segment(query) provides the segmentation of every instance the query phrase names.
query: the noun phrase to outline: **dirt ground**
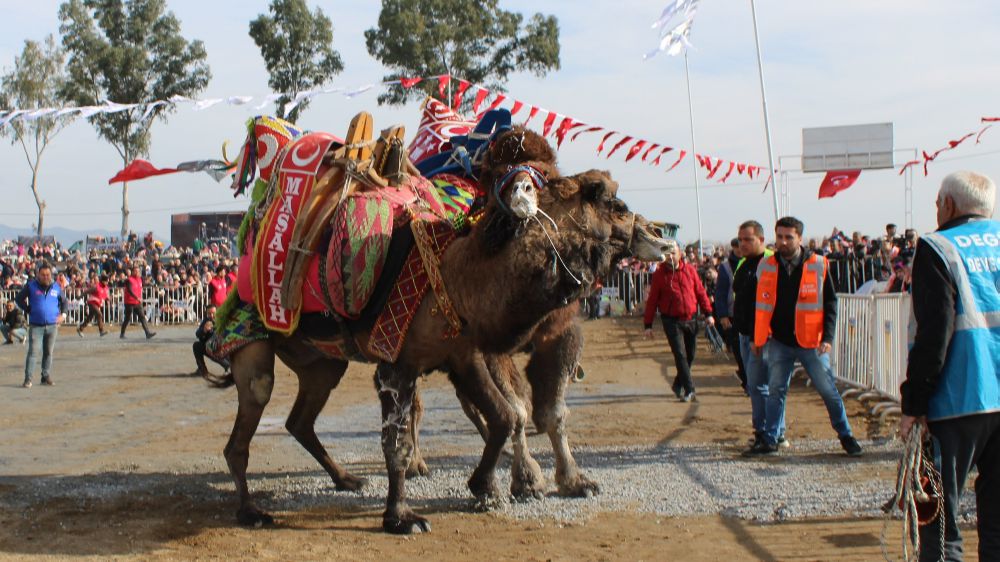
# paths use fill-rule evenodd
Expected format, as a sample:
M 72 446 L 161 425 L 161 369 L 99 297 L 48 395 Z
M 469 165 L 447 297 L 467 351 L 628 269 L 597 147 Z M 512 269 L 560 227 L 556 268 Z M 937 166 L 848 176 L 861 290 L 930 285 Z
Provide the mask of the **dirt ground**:
M 208 389 L 202 380 L 187 375 L 195 367 L 189 352 L 193 327 L 166 329 L 148 343 L 136 332 L 129 340 L 99 339 L 93 332 L 80 341 L 68 328 L 60 333 L 53 373 L 54 387 L 40 387 L 21 389 L 24 347 L 0 346 L 0 529 L 0 560 L 92 559 L 97 560 L 390 560 L 419 558 L 438 560 L 880 560 L 883 520 L 845 517 L 760 524 L 722 515 L 665 517 L 642 513 L 600 513 L 584 521 L 522 520 L 450 507 L 421 509 L 432 521 L 433 533 L 408 537 L 389 536 L 380 531 L 380 510 L 337 507 L 336 497 L 321 507 L 283 510 L 275 505 L 276 527 L 256 530 L 235 526 L 236 501 L 221 452 L 231 429 L 236 407 L 236 392 Z M 734 368 L 702 347 L 694 369 L 699 402 L 677 403 L 663 377 L 674 372 L 662 333 L 653 342 L 641 339 L 641 321 L 631 317 L 586 322 L 585 379 L 572 387 L 572 445 L 582 447 L 716 443 L 737 457 L 749 436 L 750 407 L 733 374 Z M 262 427 L 251 449 L 250 484 L 292 473 L 319 473 L 319 467 L 280 427 L 297 391 L 294 376 L 279 364 L 275 390 Z M 817 393 L 798 382 L 790 393 L 787 421 L 792 448 L 797 440 L 834 438 Z M 324 416 L 376 400 L 369 365 L 353 365 L 324 411 Z M 95 494 L 65 498 L 48 492 L 98 480 L 114 482 L 119 474 L 148 485 L 124 494 Z M 867 419 L 859 402 L 847 402 L 852 424 L 860 437 L 884 436 L 892 430 Z M 349 469 L 366 475 L 385 470 L 378 461 L 344 462 Z M 614 383 L 645 390 L 634 395 L 606 394 L 601 390 Z M 424 389 L 448 389 L 447 379 L 438 373 L 420 383 Z M 378 441 L 378 419 L 368 425 L 341 430 L 369 434 L 373 444 Z M 967 552 L 975 552 L 975 532 L 965 531 Z M 889 544 L 898 544 L 898 523 L 890 526 Z M 532 437 L 532 449 L 548 448 L 540 437 Z M 894 475 L 885 471 L 887 496 Z M 434 469 L 434 451 L 428 451 L 428 461 Z M 425 422 L 433 429 L 433 411 Z

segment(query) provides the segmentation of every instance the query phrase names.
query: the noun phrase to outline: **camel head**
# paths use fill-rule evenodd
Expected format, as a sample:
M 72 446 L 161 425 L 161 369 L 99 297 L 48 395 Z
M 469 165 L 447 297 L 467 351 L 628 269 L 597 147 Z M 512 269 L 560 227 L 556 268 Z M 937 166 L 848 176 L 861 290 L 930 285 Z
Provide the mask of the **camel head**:
M 589 203 L 580 207 L 585 221 L 577 221 L 580 228 L 589 232 L 590 239 L 600 244 L 599 249 L 610 256 L 610 262 L 633 256 L 643 261 L 661 261 L 666 253 L 673 247 L 671 241 L 662 238 L 659 233 L 645 217 L 629 210 L 628 206 L 617 196 L 618 186 L 607 171 L 592 170 L 566 178 L 567 182 L 559 182 L 553 188 L 568 193 L 579 190 L 582 201 Z M 603 258 L 594 262 L 595 266 L 604 262 Z
M 493 142 L 484 156 L 480 171 L 480 184 L 492 190 L 492 199 L 496 201 L 500 208 L 515 218 L 522 221 L 534 216 L 538 208 L 538 190 L 543 187 L 547 177 L 558 175 L 555 153 L 549 143 L 539 134 L 519 126 L 501 134 Z

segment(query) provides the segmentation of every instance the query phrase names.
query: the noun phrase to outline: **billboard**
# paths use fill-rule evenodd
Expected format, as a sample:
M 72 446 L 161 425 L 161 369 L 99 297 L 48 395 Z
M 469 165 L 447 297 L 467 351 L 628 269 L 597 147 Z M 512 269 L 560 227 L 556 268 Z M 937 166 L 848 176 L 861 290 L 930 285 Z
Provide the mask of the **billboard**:
M 802 172 L 824 172 L 833 170 L 878 169 L 893 168 L 893 122 L 871 124 L 828 127 L 804 128 L 802 132 L 803 145 L 802 152 Z

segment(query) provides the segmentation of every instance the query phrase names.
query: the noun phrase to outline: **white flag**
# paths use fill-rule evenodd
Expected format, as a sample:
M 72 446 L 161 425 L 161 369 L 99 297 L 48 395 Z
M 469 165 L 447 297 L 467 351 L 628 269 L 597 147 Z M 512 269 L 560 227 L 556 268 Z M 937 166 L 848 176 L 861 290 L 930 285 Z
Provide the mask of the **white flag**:
M 685 49 L 692 48 L 688 39 L 695 14 L 697 10 L 696 5 L 692 5 L 686 12 L 686 19 L 681 23 L 663 34 L 659 46 L 643 56 L 644 60 L 651 58 L 661 52 L 667 52 L 668 55 L 675 56 L 682 53 Z
M 158 100 L 151 103 L 146 104 L 144 112 L 141 118 L 142 122 L 143 121 L 150 117 L 153 111 L 158 107 L 166 104 L 169 102 L 162 100 Z
M 285 94 L 277 94 L 273 93 L 266 96 L 260 104 L 254 107 L 255 110 L 262 110 L 266 106 L 271 103 L 272 103 L 281 98 Z
M 194 111 L 200 111 L 209 108 L 222 102 L 224 100 L 221 98 L 214 98 L 210 99 L 198 100 L 193 107 Z
M 651 26 L 653 29 L 660 28 L 666 29 L 668 23 L 679 13 L 685 13 L 696 6 L 698 0 L 676 0 L 665 7 L 660 16 Z
M 227 104 L 232 105 L 243 105 L 253 100 L 253 96 L 231 96 L 226 99 Z

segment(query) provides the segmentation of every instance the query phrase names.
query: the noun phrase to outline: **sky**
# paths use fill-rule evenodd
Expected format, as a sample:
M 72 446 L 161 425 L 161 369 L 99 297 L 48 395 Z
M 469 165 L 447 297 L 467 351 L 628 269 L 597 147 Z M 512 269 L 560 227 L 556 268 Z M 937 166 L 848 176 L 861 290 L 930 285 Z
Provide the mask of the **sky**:
M 806 223 L 806 237 L 827 235 L 833 228 L 879 235 L 888 221 L 905 227 L 904 180 L 893 170 L 864 171 L 855 185 L 832 199 L 816 199 L 822 175 L 798 173 L 802 127 L 894 122 L 897 167 L 910 158 L 905 148 L 933 151 L 980 126 L 980 117 L 1000 114 L 1000 3 L 989 0 L 902 0 L 818 2 L 760 0 L 756 2 L 774 157 L 787 172 L 791 213 Z M 561 68 L 541 78 L 526 72 L 512 76 L 507 85 L 509 96 L 611 130 L 690 152 L 691 136 L 683 57 L 642 58 L 660 39 L 651 27 L 667 0 L 499 0 L 504 10 L 555 15 L 560 25 Z M 766 167 L 768 157 L 750 5 L 744 0 L 703 0 L 691 33 L 690 72 L 697 152 Z M 767 226 L 774 223 L 773 197 L 760 182 L 733 177 L 724 185 L 702 180 L 697 198 L 690 157 L 670 173 L 635 161 L 625 163 L 621 151 L 610 159 L 596 155 L 599 134 L 562 144 L 558 163 L 565 174 L 595 168 L 609 170 L 620 185 L 620 197 L 645 217 L 681 224 L 679 239 L 687 243 L 698 238 L 698 198 L 705 240 L 728 241 L 743 220 L 755 219 Z M 106 182 L 123 165 L 114 147 L 99 139 L 89 123 L 80 118 L 56 137 L 41 161 L 40 190 L 47 203 L 46 225 L 80 229 L 119 230 L 121 189 Z M 201 98 L 269 94 L 263 61 L 247 33 L 249 21 L 267 10 L 268 0 L 166 0 L 187 38 L 204 41 L 213 78 Z M 169 239 L 170 214 L 245 209 L 248 201 L 233 198 L 226 181 L 218 184 L 204 174 L 174 174 L 131 183 L 129 193 L 131 229 Z M 223 142 L 229 140 L 231 158 L 245 135 L 244 123 L 254 109 L 219 105 L 198 113 L 183 105 L 166 121 L 153 125 L 150 161 L 163 168 L 185 161 L 220 157 Z M 335 47 L 346 66 L 328 85 L 352 88 L 379 81 L 388 71 L 366 52 L 363 32 L 377 23 L 380 1 L 308 0 L 332 18 Z M 943 176 L 967 168 L 1000 180 L 1000 127 L 985 133 L 980 145 L 964 144 L 913 176 L 913 227 L 923 232 L 935 229 L 934 199 Z M 302 127 L 343 135 L 352 116 L 362 109 L 373 113 L 377 130 L 401 122 L 412 136 L 419 121 L 419 102 L 392 108 L 378 106 L 375 90 L 351 99 L 333 95 L 317 97 L 298 121 Z M 5 17 L 0 20 L 0 69 L 9 71 L 25 40 L 58 33 L 58 0 L 3 1 Z M 20 148 L 0 137 L 0 224 L 28 228 L 37 220 L 28 167 Z

